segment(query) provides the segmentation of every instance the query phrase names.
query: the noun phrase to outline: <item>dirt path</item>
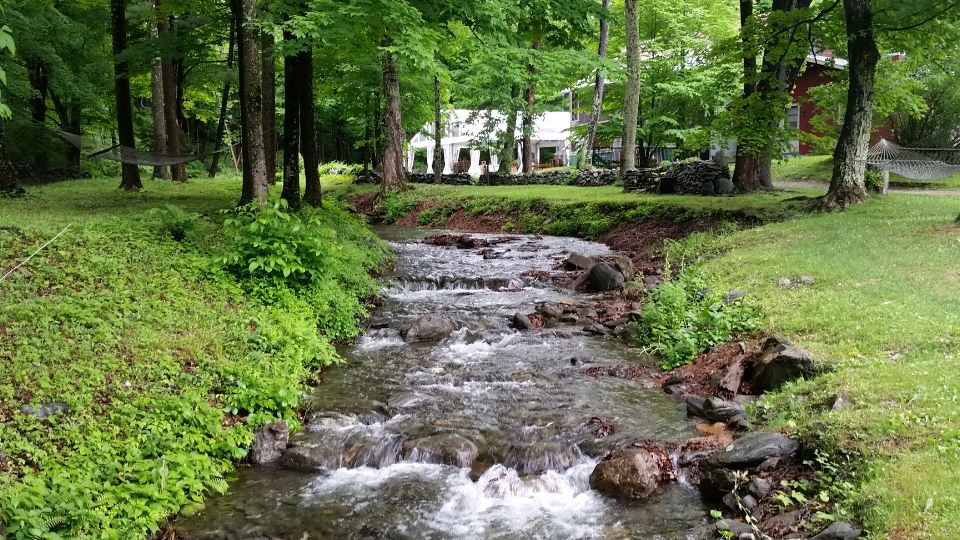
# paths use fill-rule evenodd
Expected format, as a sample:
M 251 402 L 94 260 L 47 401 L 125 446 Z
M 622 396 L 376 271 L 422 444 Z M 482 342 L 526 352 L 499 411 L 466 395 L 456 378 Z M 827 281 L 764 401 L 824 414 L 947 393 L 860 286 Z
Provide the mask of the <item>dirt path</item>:
M 900 189 L 892 188 L 888 190 L 888 194 L 896 194 L 936 196 L 960 196 L 960 190 L 936 190 L 914 189 Z M 811 181 L 775 181 L 774 186 L 778 188 L 797 188 L 821 190 L 826 191 L 827 185 L 823 183 Z

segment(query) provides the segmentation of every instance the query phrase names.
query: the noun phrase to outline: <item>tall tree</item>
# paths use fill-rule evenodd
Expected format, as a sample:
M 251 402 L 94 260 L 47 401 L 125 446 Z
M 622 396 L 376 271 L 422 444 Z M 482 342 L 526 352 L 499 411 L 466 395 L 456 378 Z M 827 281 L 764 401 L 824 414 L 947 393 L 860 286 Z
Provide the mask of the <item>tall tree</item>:
M 500 172 L 511 173 L 513 164 L 516 160 L 516 135 L 518 110 L 515 104 L 520 96 L 520 90 L 518 85 L 511 84 L 509 105 L 504 112 L 506 116 L 506 124 L 502 139 L 501 151 L 499 156 L 500 168 Z
M 603 98 L 605 82 L 602 71 L 597 69 L 595 77 L 593 98 L 589 122 L 583 148 L 578 164 L 578 168 L 585 168 L 592 165 L 593 149 L 597 131 L 602 112 Z M 609 17 L 605 14 L 600 20 L 600 30 L 598 50 L 598 56 L 602 59 L 606 58 L 608 45 L 609 31 Z M 610 0 L 602 0 L 602 8 L 609 11 Z
M 299 210 L 301 205 L 300 192 L 300 110 L 301 102 L 299 93 L 300 89 L 299 73 L 300 69 L 297 54 L 286 54 L 284 58 L 284 97 L 283 170 L 283 187 L 281 197 L 286 200 L 291 210 Z M 284 45 L 294 42 L 293 36 L 288 32 L 284 32 Z
M 213 155 L 209 172 L 209 177 L 213 178 L 219 173 L 219 163 L 222 152 L 219 152 L 225 136 L 227 116 L 231 86 L 231 81 L 229 77 L 224 79 L 223 88 L 221 94 L 219 118 L 214 148 L 215 152 Z M 236 28 L 235 24 L 231 23 L 230 32 L 228 42 L 228 49 L 227 66 L 228 70 L 232 70 L 234 66 L 236 41 Z
M 263 113 L 263 123 L 266 169 L 269 184 L 274 184 L 276 180 L 277 138 L 276 119 L 277 115 L 276 96 L 276 67 L 274 39 L 273 34 L 267 32 L 263 34 L 262 63 Z
M 120 145 L 130 148 L 136 148 L 134 128 L 128 65 L 125 60 L 117 58 L 127 49 L 126 0 L 111 0 L 112 43 L 114 56 L 115 90 L 117 120 L 119 140 Z M 143 188 L 137 164 L 122 163 L 122 178 L 120 187 L 126 190 L 138 190 Z
M 262 205 L 266 202 L 268 185 L 265 158 L 262 119 L 262 93 L 259 66 L 258 36 L 255 29 L 247 26 L 256 20 L 255 0 L 231 0 L 231 7 L 237 25 L 239 49 L 240 98 L 241 118 L 243 137 L 243 185 L 239 204 L 243 205 L 255 202 Z
M 741 38 L 744 44 L 743 61 L 744 79 L 743 98 L 745 102 L 749 103 L 757 90 L 756 70 L 757 66 L 757 57 L 749 43 L 750 39 L 748 25 L 754 14 L 754 0 L 740 0 Z M 743 192 L 755 191 L 761 188 L 760 179 L 760 161 L 759 156 L 755 149 L 750 149 L 744 140 L 740 140 L 737 144 L 733 181 L 738 191 Z
M 316 123 L 316 95 L 314 85 L 314 64 L 313 49 L 303 50 L 298 54 L 299 78 L 301 153 L 303 157 L 306 181 L 303 202 L 312 206 L 319 207 L 322 203 L 322 189 L 319 168 L 320 163 L 319 159 Z
M 535 99 L 537 87 L 536 77 L 537 73 L 537 69 L 533 59 L 528 65 L 528 70 L 531 75 L 531 80 L 525 92 L 525 98 L 526 104 L 522 119 L 523 150 L 522 171 L 525 174 L 532 174 L 534 167 L 534 158 L 535 160 L 532 138 L 534 129 L 535 103 Z M 533 44 L 532 48 L 535 53 L 540 51 L 542 42 L 541 39 L 537 39 Z
M 432 166 L 434 170 L 434 183 L 439 184 L 442 182 L 443 165 L 442 146 L 443 130 L 442 126 L 441 91 L 440 76 L 439 73 L 434 75 L 434 127 L 433 131 L 434 139 L 434 153 Z
M 171 155 L 182 155 L 180 117 L 179 119 L 178 81 L 173 64 L 173 60 L 169 57 L 164 57 L 161 62 L 164 110 L 166 133 L 167 150 Z M 179 163 L 170 166 L 172 180 L 179 182 L 187 182 L 187 177 L 184 163 Z M 166 37 L 170 31 L 169 24 L 162 18 L 157 25 L 159 37 Z M 155 7 L 160 8 L 163 0 L 155 0 Z
M 622 174 L 635 168 L 636 139 L 640 96 L 640 52 L 638 0 L 625 0 L 625 34 L 628 77 L 625 90 L 623 131 L 621 139 L 621 153 L 620 170 Z
M 875 76 L 880 54 L 874 37 L 873 10 L 870 0 L 844 0 L 849 68 L 849 85 L 847 103 L 842 127 L 834 154 L 834 167 L 828 193 L 816 201 L 814 207 L 822 211 L 842 210 L 868 199 L 865 183 L 865 165 L 871 133 Z
M 151 107 L 153 122 L 153 151 L 158 154 L 166 153 L 166 129 L 163 93 L 162 57 L 158 56 L 153 59 L 151 67 Z M 170 177 L 167 167 L 158 165 L 154 166 L 153 177 L 157 179 L 169 179 Z M 158 20 L 153 20 L 150 25 L 151 29 L 151 37 L 156 41 L 159 37 Z M 161 0 L 153 0 L 152 5 L 154 12 L 158 12 Z
M 387 143 L 383 159 L 383 175 L 381 185 L 381 194 L 404 189 L 403 146 L 405 135 L 402 124 L 401 109 L 400 78 L 399 68 L 396 60 L 390 49 L 392 42 L 389 38 L 383 41 L 382 60 L 382 65 L 385 106 L 384 125 L 386 129 Z

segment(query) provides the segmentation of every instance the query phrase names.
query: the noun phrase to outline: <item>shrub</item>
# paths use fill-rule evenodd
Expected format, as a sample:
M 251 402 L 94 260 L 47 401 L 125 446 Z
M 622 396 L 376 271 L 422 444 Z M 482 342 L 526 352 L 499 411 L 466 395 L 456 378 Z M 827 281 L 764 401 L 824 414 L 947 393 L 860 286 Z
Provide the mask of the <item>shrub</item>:
M 690 363 L 707 348 L 730 341 L 734 334 L 753 331 L 759 328 L 761 322 L 757 310 L 743 299 L 730 304 L 724 302 L 721 295 L 709 288 L 701 274 L 700 265 L 695 265 L 686 268 L 663 282 L 659 290 L 649 293 L 638 338 L 640 344 L 651 349 L 661 356 L 663 369 L 670 369 Z
M 206 227 L 198 214 L 187 212 L 177 206 L 171 204 L 167 204 L 162 208 L 157 208 L 150 211 L 151 214 L 156 215 L 159 219 L 159 229 L 162 235 L 168 235 L 178 242 L 188 239 L 194 241 L 206 231 Z

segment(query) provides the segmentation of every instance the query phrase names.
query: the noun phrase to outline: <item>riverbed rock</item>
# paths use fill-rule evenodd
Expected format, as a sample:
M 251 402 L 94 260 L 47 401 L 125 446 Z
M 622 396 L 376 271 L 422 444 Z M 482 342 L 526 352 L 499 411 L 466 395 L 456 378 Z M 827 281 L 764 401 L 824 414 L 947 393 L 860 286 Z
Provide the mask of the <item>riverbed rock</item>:
M 702 477 L 699 484 L 701 495 L 707 500 L 721 500 L 726 494 L 731 492 L 736 485 L 736 476 L 733 470 L 720 468 L 711 470 Z
M 539 305 L 536 310 L 540 314 L 546 319 L 559 319 L 564 315 L 563 310 L 557 304 L 549 303 L 546 303 Z
M 815 373 L 815 367 L 810 353 L 804 350 L 785 343 L 775 338 L 769 338 L 766 343 L 753 369 L 753 389 L 757 392 L 767 392 L 775 390 L 785 383 L 804 377 L 812 377 Z
M 623 284 L 625 280 L 624 275 L 619 271 L 613 267 L 605 263 L 597 263 L 590 271 L 589 277 L 590 289 L 593 292 L 605 292 L 615 289 Z
M 854 540 L 860 537 L 863 531 L 855 527 L 851 523 L 841 521 L 834 523 L 818 534 L 814 536 L 811 540 Z
M 292 447 L 285 452 L 281 459 L 281 463 L 285 468 L 305 472 L 312 472 L 325 466 L 328 460 L 326 454 L 321 450 L 310 445 L 298 445 Z
M 734 538 L 738 538 L 742 535 L 747 534 L 752 534 L 754 531 L 750 525 L 736 520 L 729 519 L 725 519 L 717 522 L 715 526 L 717 531 L 721 533 L 725 531 L 733 534 Z
M 262 425 L 255 431 L 254 440 L 249 453 L 249 461 L 253 464 L 261 464 L 280 460 L 284 452 L 289 441 L 289 427 L 285 421 L 281 420 L 268 424 Z
M 703 403 L 703 413 L 705 418 L 712 422 L 728 422 L 734 418 L 742 415 L 746 412 L 744 408 L 741 404 L 731 401 L 725 400 L 718 397 L 712 396 L 705 399 Z
M 642 449 L 638 449 L 624 455 L 599 463 L 590 476 L 590 487 L 602 494 L 614 497 L 623 498 L 642 499 L 652 494 L 660 484 L 663 473 L 661 469 L 660 460 L 652 453 Z
M 748 483 L 748 491 L 758 499 L 762 499 L 768 495 L 773 489 L 773 485 L 771 481 L 763 478 L 755 477 Z
M 764 532 L 776 538 L 782 537 L 788 533 L 793 532 L 803 519 L 807 510 L 795 510 L 771 517 L 765 521 L 760 525 Z
M 406 331 L 405 340 L 409 343 L 415 343 L 439 341 L 449 336 L 455 329 L 453 323 L 447 318 L 434 314 L 429 314 L 420 318 Z
M 704 407 L 706 399 L 700 396 L 689 394 L 682 396 L 682 400 L 686 405 L 687 414 L 690 416 L 694 416 L 703 418 L 705 415 Z
M 422 438 L 406 440 L 402 446 L 402 455 L 405 460 L 424 463 L 448 465 L 463 468 L 469 468 L 479 453 L 478 446 L 468 438 L 452 433 L 442 433 Z
M 723 450 L 713 455 L 708 462 L 711 467 L 720 468 L 745 469 L 755 467 L 770 458 L 777 457 L 784 457 L 793 454 L 799 450 L 799 445 L 796 441 L 778 433 L 762 432 L 756 432 L 737 439 Z
M 503 461 L 504 466 L 515 469 L 519 475 L 540 474 L 549 471 L 563 472 L 574 466 L 580 458 L 579 451 L 564 442 L 553 440 L 546 440 L 520 446 L 512 446 L 506 451 Z
M 624 277 L 628 281 L 633 280 L 636 275 L 636 272 L 632 261 L 629 257 L 621 256 L 615 260 L 614 266 Z
M 521 313 L 516 313 L 512 319 L 513 326 L 518 329 L 523 330 L 532 330 L 536 329 L 536 327 L 529 318 L 528 316 Z
M 593 259 L 585 255 L 578 253 L 571 253 L 565 261 L 565 265 L 570 268 L 575 269 L 589 270 L 597 264 Z

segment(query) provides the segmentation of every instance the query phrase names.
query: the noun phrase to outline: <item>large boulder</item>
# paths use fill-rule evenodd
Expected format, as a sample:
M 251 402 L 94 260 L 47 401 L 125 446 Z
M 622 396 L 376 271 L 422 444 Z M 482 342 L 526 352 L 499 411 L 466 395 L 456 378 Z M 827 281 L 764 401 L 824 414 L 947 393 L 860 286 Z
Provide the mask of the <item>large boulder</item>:
M 402 455 L 404 460 L 425 463 L 448 465 L 463 468 L 469 468 L 479 453 L 478 446 L 472 441 L 462 436 L 452 433 L 443 433 L 422 438 L 406 440 L 402 446 Z
M 804 350 L 793 346 L 781 339 L 774 337 L 767 340 L 753 369 L 753 382 L 752 387 L 757 393 L 773 391 L 785 383 L 804 377 L 809 377 L 815 375 L 815 367 L 810 353 Z
M 768 459 L 789 456 L 799 450 L 799 445 L 796 441 L 778 433 L 762 432 L 756 432 L 737 439 L 723 450 L 713 455 L 708 461 L 710 466 L 716 468 L 745 469 L 756 467 Z
M 653 493 L 660 484 L 664 475 L 661 466 L 661 458 L 648 451 L 639 449 L 606 461 L 602 461 L 596 466 L 589 479 L 591 488 L 602 494 L 614 497 L 639 499 L 647 497 Z
M 625 280 L 624 275 L 619 271 L 613 267 L 605 263 L 598 263 L 591 268 L 589 275 L 589 282 L 591 291 L 596 292 L 605 292 L 615 289 L 623 284 Z
M 287 446 L 289 439 L 289 428 L 286 422 L 281 420 L 273 423 L 262 425 L 255 431 L 254 440 L 249 453 L 249 461 L 253 464 L 259 464 L 277 461 L 281 458 Z
M 420 318 L 406 331 L 405 340 L 409 343 L 430 342 L 439 341 L 449 336 L 455 329 L 453 323 L 446 318 L 435 314 L 429 314 Z

